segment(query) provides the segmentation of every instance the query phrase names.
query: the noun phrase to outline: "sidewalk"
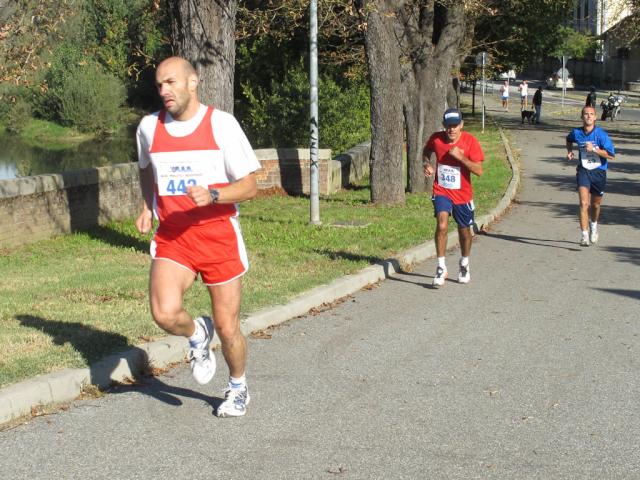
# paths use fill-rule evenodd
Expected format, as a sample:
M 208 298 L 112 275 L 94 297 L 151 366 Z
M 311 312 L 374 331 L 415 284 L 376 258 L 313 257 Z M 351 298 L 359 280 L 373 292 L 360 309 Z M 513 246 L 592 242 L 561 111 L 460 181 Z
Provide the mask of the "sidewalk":
M 251 404 L 246 418 L 220 420 L 211 415 L 221 396 L 213 392 L 227 384 L 224 371 L 205 387 L 195 385 L 185 364 L 144 380 L 136 386 L 120 386 L 104 397 L 74 402 L 71 408 L 0 433 L 0 449 L 3 453 L 1 478 L 175 478 L 346 479 L 392 478 L 397 479 L 632 479 L 640 472 L 640 417 L 636 414 L 640 389 L 640 328 L 637 321 L 640 265 L 640 207 L 638 202 L 640 129 L 623 122 L 608 125 L 619 152 L 610 172 L 598 246 L 579 248 L 574 183 L 575 167 L 564 158 L 564 136 L 577 119 L 554 115 L 539 126 L 520 124 L 519 112 L 503 113 L 490 105 L 490 110 L 508 129 L 506 134 L 520 159 L 521 186 L 508 211 L 476 236 L 471 257 L 472 283 L 462 286 L 452 279 L 441 289 L 431 289 L 435 261 L 416 264 L 413 271 L 389 275 L 385 281 L 347 296 L 326 310 L 309 313 L 249 340 Z M 454 248 L 446 258 L 453 278 L 459 252 Z

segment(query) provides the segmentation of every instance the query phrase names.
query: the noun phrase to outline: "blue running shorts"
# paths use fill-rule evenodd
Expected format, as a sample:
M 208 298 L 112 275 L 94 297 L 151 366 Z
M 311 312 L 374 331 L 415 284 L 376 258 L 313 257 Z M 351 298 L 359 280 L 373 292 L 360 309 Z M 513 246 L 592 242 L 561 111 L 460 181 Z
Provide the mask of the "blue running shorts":
M 473 201 L 463 204 L 454 204 L 447 196 L 440 195 L 432 197 L 435 216 L 437 217 L 439 213 L 445 211 L 451 215 L 452 214 L 457 224 L 461 228 L 471 227 L 474 223 L 474 206 Z
M 606 170 L 598 169 L 588 170 L 584 168 L 578 168 L 576 174 L 577 188 L 581 187 L 585 187 L 589 189 L 590 193 L 596 196 L 603 196 L 606 185 Z

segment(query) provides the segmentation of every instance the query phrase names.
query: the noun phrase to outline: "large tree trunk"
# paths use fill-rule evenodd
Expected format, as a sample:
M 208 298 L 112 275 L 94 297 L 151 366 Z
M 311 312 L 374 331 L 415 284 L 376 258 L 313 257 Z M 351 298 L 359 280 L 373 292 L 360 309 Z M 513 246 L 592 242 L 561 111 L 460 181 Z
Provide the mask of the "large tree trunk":
M 390 205 L 405 203 L 403 167 L 403 150 L 402 107 L 399 48 L 394 31 L 394 5 L 398 2 L 380 0 L 374 1 L 361 0 L 361 5 L 367 13 L 364 19 L 367 27 L 365 34 L 365 47 L 368 63 L 371 92 L 371 126 L 372 132 L 370 162 L 371 182 L 371 199 L 374 203 Z
M 237 9 L 237 0 L 174 0 L 170 2 L 172 27 L 172 43 L 175 53 L 189 60 L 197 70 L 200 80 L 199 94 L 201 102 L 232 113 L 234 96 L 235 42 L 235 21 Z
M 413 192 L 423 192 L 430 188 L 424 177 L 422 161 L 422 153 L 425 142 L 433 132 L 441 129 L 442 114 L 447 107 L 447 95 L 451 82 L 453 66 L 461 43 L 465 33 L 464 10 L 464 2 L 452 2 L 449 7 L 416 0 L 405 4 L 405 8 L 399 11 L 396 24 L 397 38 L 401 39 L 402 53 L 409 61 L 405 63 L 402 78 L 402 87 L 407 147 L 408 177 L 409 190 Z

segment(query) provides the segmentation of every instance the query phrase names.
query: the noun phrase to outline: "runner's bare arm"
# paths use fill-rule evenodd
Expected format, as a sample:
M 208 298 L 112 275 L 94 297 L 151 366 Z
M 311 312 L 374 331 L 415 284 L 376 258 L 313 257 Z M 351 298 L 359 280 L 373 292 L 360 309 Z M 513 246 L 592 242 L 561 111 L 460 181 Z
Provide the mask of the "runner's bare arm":
M 571 161 L 572 160 L 574 159 L 573 148 L 573 142 L 567 141 L 566 140 L 567 159 Z
M 255 173 L 251 173 L 229 185 L 218 188 L 219 196 L 217 202 L 222 204 L 235 203 L 253 198 L 257 193 L 257 183 Z M 213 202 L 209 190 L 201 186 L 192 186 L 187 188 L 187 194 L 194 202 L 198 206 L 205 206 Z
M 434 173 L 434 169 L 432 165 L 431 164 L 431 156 L 434 152 L 425 148 L 423 152 L 423 161 L 424 173 L 425 177 L 429 177 Z
M 455 158 L 461 163 L 472 173 L 480 177 L 483 173 L 482 162 L 474 162 L 469 159 L 464 155 L 464 151 L 457 146 L 453 146 L 449 151 L 449 154 Z
M 591 151 L 592 151 L 600 157 L 604 158 L 609 161 L 614 159 L 615 157 L 612 155 L 606 150 L 597 146 L 598 145 L 594 145 L 593 147 L 592 145 Z
M 139 169 L 139 174 L 141 190 L 143 198 L 143 203 L 142 210 L 135 222 L 136 228 L 140 233 L 145 234 L 151 230 L 153 226 L 153 215 L 152 211 L 153 207 L 154 187 L 153 167 L 149 165 L 143 169 Z

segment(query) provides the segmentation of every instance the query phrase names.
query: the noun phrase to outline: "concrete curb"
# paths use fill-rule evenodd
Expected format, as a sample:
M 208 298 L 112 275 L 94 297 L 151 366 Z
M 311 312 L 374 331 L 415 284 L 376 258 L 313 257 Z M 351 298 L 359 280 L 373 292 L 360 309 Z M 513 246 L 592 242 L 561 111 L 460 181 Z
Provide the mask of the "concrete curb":
M 174 363 L 183 361 L 188 350 L 188 341 L 182 337 L 168 336 L 154 342 L 147 343 L 105 358 L 85 369 L 68 369 L 55 373 L 38 376 L 0 390 L 0 424 L 22 416 L 34 413 L 37 409 L 47 405 L 69 402 L 77 398 L 88 385 L 106 388 L 114 382 L 125 382 L 138 376 L 149 368 L 163 368 Z M 307 313 L 313 309 L 358 291 L 367 285 L 379 282 L 399 272 L 401 268 L 413 265 L 435 256 L 435 243 L 431 240 L 405 251 L 397 256 L 365 268 L 358 273 L 347 275 L 328 284 L 317 287 L 303 294 L 286 304 L 263 309 L 242 320 L 241 325 L 242 333 L 247 334 L 273 326 Z M 512 171 L 512 178 L 500 202 L 490 213 L 476 219 L 476 224 L 481 228 L 502 215 L 515 197 L 520 181 L 520 169 L 512 154 L 510 146 L 501 128 L 500 133 Z M 457 231 L 448 235 L 448 246 L 453 247 L 458 245 Z M 217 336 L 211 343 L 216 346 L 220 344 Z

